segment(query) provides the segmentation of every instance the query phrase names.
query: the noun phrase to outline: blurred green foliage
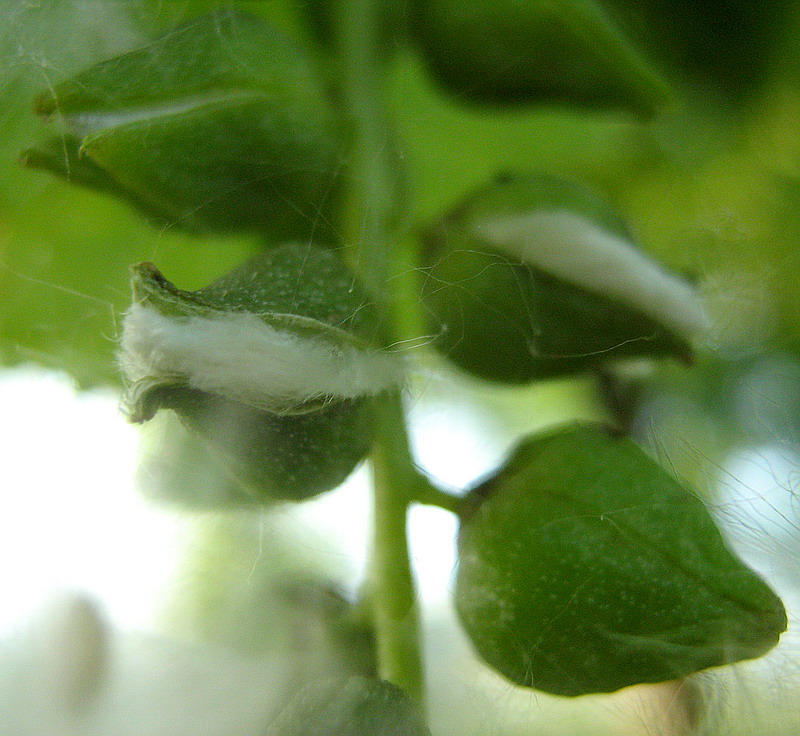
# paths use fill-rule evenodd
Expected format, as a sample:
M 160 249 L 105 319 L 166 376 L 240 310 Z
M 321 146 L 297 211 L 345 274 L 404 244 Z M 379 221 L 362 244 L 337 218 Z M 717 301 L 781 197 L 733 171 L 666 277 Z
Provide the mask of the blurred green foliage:
M 544 107 L 501 112 L 468 108 L 440 94 L 413 52 L 401 49 L 394 61 L 392 100 L 410 178 L 415 219 L 422 224 L 500 171 L 541 171 L 582 180 L 607 194 L 621 209 L 647 249 L 671 265 L 699 277 L 715 277 L 720 298 L 748 300 L 752 308 L 724 314 L 726 336 L 766 347 L 775 343 L 793 353 L 798 339 L 795 241 L 800 228 L 797 212 L 800 135 L 791 124 L 800 105 L 797 77 L 796 26 L 784 22 L 768 55 L 764 82 L 736 109 L 719 97 L 701 90 L 690 72 L 675 80 L 682 105 L 650 125 L 642 125 L 620 114 L 575 113 Z M 126 271 L 130 262 L 153 258 L 180 283 L 199 287 L 258 249 L 254 238 L 201 238 L 182 235 L 169 226 L 156 230 L 112 198 L 78 189 L 19 167 L 15 156 L 32 141 L 44 139 L 44 129 L 29 110 L 34 95 L 93 62 L 126 49 L 163 28 L 226 2 L 106 3 L 100 13 L 79 2 L 4 7 L 0 12 L 0 66 L 4 69 L 0 126 L 0 245 L 2 252 L 0 323 L 0 354 L 5 364 L 33 360 L 69 370 L 82 385 L 117 380 L 113 359 L 116 319 L 127 302 Z M 265 16 L 301 41 L 306 35 L 292 2 L 237 2 L 236 6 Z M 768 318 L 749 321 L 754 309 Z

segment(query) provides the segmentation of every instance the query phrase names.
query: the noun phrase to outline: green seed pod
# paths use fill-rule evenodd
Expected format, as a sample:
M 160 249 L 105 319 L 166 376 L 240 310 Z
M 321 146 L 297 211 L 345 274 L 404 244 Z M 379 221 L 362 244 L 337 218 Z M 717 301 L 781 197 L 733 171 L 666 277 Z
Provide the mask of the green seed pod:
M 282 711 L 266 732 L 266 736 L 430 736 L 430 732 L 425 725 L 417 709 L 402 690 L 389 682 L 359 677 L 353 677 L 344 681 L 329 681 L 307 687 Z
M 670 97 L 665 84 L 618 29 L 595 0 L 525 0 L 473 0 L 467 3 L 456 0 L 415 0 L 412 4 L 412 30 L 428 64 L 436 78 L 445 88 L 470 101 L 506 104 L 551 103 L 628 110 L 642 117 L 653 116 Z
M 276 239 L 306 239 L 310 233 L 324 234 L 336 193 L 342 149 L 338 123 L 319 74 L 298 46 L 258 19 L 235 11 L 220 11 L 194 20 L 135 50 L 99 64 L 39 95 L 34 110 L 46 117 L 57 115 L 67 125 L 69 142 L 66 153 L 60 138 L 25 153 L 22 160 L 82 184 L 120 195 L 157 223 L 199 232 L 256 230 Z
M 610 11 L 642 46 L 651 50 L 652 55 L 673 69 L 675 77 L 690 79 L 695 87 L 698 82 L 734 96 L 742 96 L 757 91 L 777 62 L 786 65 L 786 59 L 775 53 L 783 39 L 792 38 L 787 32 L 793 22 L 792 15 L 797 12 L 794 0 L 775 0 L 769 3 L 755 3 L 744 0 L 673 0 L 667 3 L 657 0 L 603 0 Z
M 125 403 L 131 421 L 146 421 L 160 408 L 173 409 L 193 429 L 212 444 L 256 497 L 300 499 L 331 489 L 343 481 L 370 448 L 370 397 L 400 384 L 403 368 L 395 356 L 372 346 L 378 327 L 377 315 L 347 269 L 332 252 L 307 245 L 286 245 L 265 253 L 207 287 L 194 292 L 180 291 L 148 263 L 133 267 L 133 303 L 124 321 L 120 361 L 129 383 Z
M 776 644 L 787 623 L 784 607 L 768 586 L 729 551 L 703 503 L 627 439 L 614 437 L 595 427 L 578 425 L 529 439 L 520 445 L 504 468 L 473 491 L 473 511 L 462 522 L 455 600 L 459 616 L 481 658 L 513 682 L 555 694 L 571 696 L 612 691 L 634 684 L 667 681 L 708 668 L 762 655 Z
M 629 231 L 611 208 L 591 192 L 571 182 L 544 176 L 504 178 L 474 193 L 424 233 L 427 275 L 422 294 L 437 348 L 460 368 L 484 379 L 514 383 L 571 374 L 621 358 L 673 355 L 685 360 L 691 354 L 690 339 L 707 327 L 707 315 L 692 287 L 645 256 L 633 244 Z

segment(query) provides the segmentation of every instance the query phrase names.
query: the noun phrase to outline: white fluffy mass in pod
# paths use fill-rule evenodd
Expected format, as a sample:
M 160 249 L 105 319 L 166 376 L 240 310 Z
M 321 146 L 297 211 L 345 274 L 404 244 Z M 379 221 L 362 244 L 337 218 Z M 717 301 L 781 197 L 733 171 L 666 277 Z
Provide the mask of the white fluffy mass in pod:
M 404 378 L 402 360 L 394 353 L 347 344 L 335 344 L 327 339 L 302 336 L 270 326 L 255 314 L 240 312 L 221 312 L 217 315 L 171 318 L 146 305 L 134 304 L 126 314 L 121 343 L 120 362 L 126 376 L 132 381 L 148 378 L 181 378 L 192 388 L 219 395 L 256 407 L 274 410 L 291 408 L 307 402 L 327 398 L 350 399 L 377 394 L 400 384 Z
M 710 328 L 710 320 L 697 292 L 688 282 L 668 272 L 622 237 L 599 226 L 586 217 L 567 210 L 535 210 L 524 214 L 482 220 L 474 226 L 475 233 L 499 249 L 550 275 L 627 306 L 645 315 L 685 339 Z

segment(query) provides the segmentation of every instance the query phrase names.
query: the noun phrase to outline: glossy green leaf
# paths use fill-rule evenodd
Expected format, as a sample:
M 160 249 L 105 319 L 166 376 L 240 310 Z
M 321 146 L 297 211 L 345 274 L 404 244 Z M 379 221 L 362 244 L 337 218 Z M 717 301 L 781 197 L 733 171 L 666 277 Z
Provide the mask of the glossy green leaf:
M 788 621 L 781 602 L 768 586 L 729 551 L 705 506 L 629 440 L 615 437 L 597 427 L 577 425 L 526 440 L 517 448 L 504 468 L 473 491 L 474 511 L 463 520 L 455 598 L 459 616 L 481 658 L 513 682 L 563 696 L 613 691 L 633 684 L 671 680 L 708 668 L 762 655 L 776 644 Z
M 301 691 L 270 726 L 266 736 L 430 736 L 430 732 L 425 725 L 416 707 L 402 690 L 389 682 L 358 677 L 353 677 L 348 680 L 324 682 Z
M 437 349 L 461 368 L 484 379 L 515 383 L 575 373 L 622 358 L 672 355 L 685 360 L 690 353 L 689 334 L 706 316 L 687 283 L 671 275 L 636 250 L 629 231 L 612 209 L 591 191 L 569 181 L 540 176 L 503 177 L 466 198 L 424 233 L 426 273 L 422 296 Z M 537 262 L 539 250 L 550 260 Z M 492 233 L 500 227 L 507 233 Z
M 553 103 L 572 106 L 623 109 L 648 118 L 659 110 L 670 97 L 665 84 L 594 0 L 565 0 L 555 3 L 544 0 L 479 0 L 467 3 L 456 0 L 416 0 L 411 4 L 414 34 L 433 73 L 443 86 L 469 101 L 506 104 Z
M 171 409 L 212 446 L 256 498 L 304 498 L 338 486 L 366 454 L 371 442 L 371 398 L 401 380 L 401 366 L 395 357 L 372 344 L 379 317 L 347 269 L 331 251 L 307 245 L 285 245 L 262 254 L 207 287 L 191 293 L 171 285 L 150 263 L 134 267 L 133 286 L 134 305 L 127 314 L 123 332 L 121 362 L 129 382 L 124 404 L 132 421 L 146 421 L 162 408 Z
M 121 195 L 159 225 L 170 225 L 197 232 L 255 230 L 277 240 L 331 234 L 331 208 L 336 203 L 342 151 L 336 115 L 326 95 L 320 75 L 299 47 L 256 18 L 232 11 L 222 11 L 195 19 L 140 48 L 97 65 L 41 94 L 35 102 L 36 111 L 47 118 L 56 115 L 66 123 L 71 137 L 80 141 L 76 182 Z M 72 179 L 62 160 L 47 155 L 51 144 L 26 152 L 28 162 Z M 80 176 L 85 169 L 104 171 L 105 178 Z

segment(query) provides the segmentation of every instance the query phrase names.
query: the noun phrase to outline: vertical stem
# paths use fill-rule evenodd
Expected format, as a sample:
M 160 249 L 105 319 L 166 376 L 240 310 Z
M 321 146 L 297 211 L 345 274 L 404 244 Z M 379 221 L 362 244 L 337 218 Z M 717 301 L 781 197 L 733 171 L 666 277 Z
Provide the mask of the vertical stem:
M 382 399 L 377 409 L 378 435 L 372 458 L 374 494 L 374 529 L 370 584 L 378 646 L 380 675 L 400 686 L 420 704 L 424 704 L 424 686 L 416 592 L 409 558 L 406 521 L 413 480 L 409 476 L 409 469 L 413 470 L 406 440 L 405 424 L 400 395 L 396 393 Z
M 405 337 L 401 285 L 394 270 L 406 260 L 399 255 L 405 224 L 405 186 L 386 112 L 384 99 L 385 51 L 381 46 L 381 26 L 386 14 L 385 0 L 335 0 L 342 93 L 351 128 L 351 189 L 350 234 L 354 265 L 387 316 L 386 345 Z M 369 585 L 377 640 L 380 675 L 403 689 L 423 707 L 424 685 L 416 594 L 407 541 L 407 515 L 417 477 L 409 448 L 406 424 L 399 391 L 376 398 L 375 446 L 371 457 L 374 489 L 374 526 Z
M 394 313 L 393 295 L 388 289 L 393 267 L 392 256 L 396 254 L 403 227 L 405 188 L 393 135 L 386 118 L 384 98 L 385 52 L 379 48 L 379 38 L 385 0 L 339 0 L 339 23 L 343 96 L 351 126 L 351 176 L 353 208 L 351 228 L 354 239 L 354 258 L 357 268 L 376 298 Z

